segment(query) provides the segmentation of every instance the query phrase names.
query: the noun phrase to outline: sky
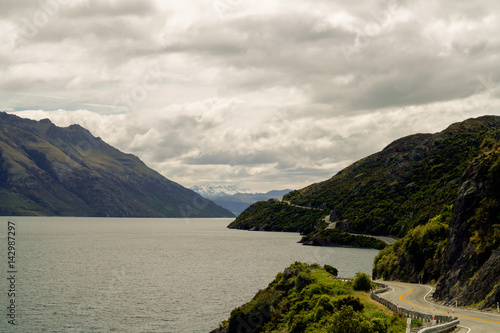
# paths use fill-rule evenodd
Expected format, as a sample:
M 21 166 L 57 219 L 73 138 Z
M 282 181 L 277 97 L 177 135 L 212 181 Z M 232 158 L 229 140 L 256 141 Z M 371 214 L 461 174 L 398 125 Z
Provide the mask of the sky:
M 138 156 L 149 166 L 170 179 L 187 187 L 208 183 L 236 183 L 257 192 L 286 188 L 297 189 L 327 179 L 357 160 L 382 149 L 395 139 L 412 134 L 438 132 L 455 122 L 487 114 L 500 115 L 500 3 L 496 0 L 443 1 L 403 0 L 376 1 L 262 0 L 188 0 L 184 1 L 136 0 L 18 0 L 0 2 L 0 110 L 33 119 L 48 118 L 60 126 L 79 124 L 118 149 Z

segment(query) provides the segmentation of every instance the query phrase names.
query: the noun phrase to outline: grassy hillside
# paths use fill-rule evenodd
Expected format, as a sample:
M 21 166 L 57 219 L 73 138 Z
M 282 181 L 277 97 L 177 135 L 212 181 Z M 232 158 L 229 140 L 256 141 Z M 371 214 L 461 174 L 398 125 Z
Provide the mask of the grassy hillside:
M 362 283 L 344 282 L 336 279 L 323 268 L 316 264 L 309 265 L 297 262 L 278 274 L 268 287 L 258 292 L 251 301 L 233 310 L 228 320 L 223 322 L 213 333 L 254 332 L 283 332 L 298 333 L 307 332 L 356 333 L 360 332 L 369 333 L 377 333 L 402 332 L 405 328 L 405 320 L 394 315 L 383 306 L 371 300 L 368 292 L 355 290 Z M 365 278 L 360 274 L 360 282 Z
M 228 227 L 230 228 L 248 230 L 273 231 L 299 232 L 306 234 L 316 229 L 322 224 L 322 220 L 329 214 L 329 210 L 319 210 L 305 209 L 293 206 L 275 199 L 270 199 L 267 201 L 261 201 L 252 205 L 239 215 L 236 220 L 231 223 Z

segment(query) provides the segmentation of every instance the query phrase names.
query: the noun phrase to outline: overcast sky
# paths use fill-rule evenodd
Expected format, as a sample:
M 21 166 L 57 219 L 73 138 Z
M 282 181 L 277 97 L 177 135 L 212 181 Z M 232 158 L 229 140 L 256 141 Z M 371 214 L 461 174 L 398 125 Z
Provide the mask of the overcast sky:
M 438 132 L 454 122 L 486 114 L 500 115 L 500 4 L 498 0 L 386 1 L 246 0 L 163 1 L 145 0 L 18 0 L 0 2 L 0 110 L 35 119 L 49 118 L 60 127 L 78 123 L 120 150 L 137 155 L 152 168 L 184 186 L 215 182 L 237 183 L 256 191 L 288 188 L 297 189 L 328 178 L 357 159 L 378 151 L 395 139 L 418 132 Z

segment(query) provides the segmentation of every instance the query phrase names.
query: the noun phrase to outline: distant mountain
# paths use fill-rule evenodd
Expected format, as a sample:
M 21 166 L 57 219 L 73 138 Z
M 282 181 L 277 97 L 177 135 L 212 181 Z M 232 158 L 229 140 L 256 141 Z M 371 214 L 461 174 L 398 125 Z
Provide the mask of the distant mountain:
M 287 189 L 288 190 L 276 190 L 270 191 L 266 193 L 238 193 L 230 196 L 212 197 L 207 197 L 211 200 L 217 204 L 231 211 L 237 216 L 251 205 L 259 201 L 265 201 L 271 199 L 282 199 L 284 195 L 292 191 Z
M 206 183 L 208 184 L 199 185 L 189 188 L 194 191 L 207 198 L 210 197 L 215 197 L 228 196 L 233 195 L 239 193 L 250 193 L 250 189 L 239 186 L 241 185 L 235 184 L 211 183 L 210 183 Z
M 26 119 L 0 112 L 0 215 L 96 216 L 131 217 L 233 217 L 232 213 L 194 192 L 164 177 L 148 167 L 136 156 L 123 153 L 95 137 L 87 130 L 78 125 L 72 125 L 66 128 L 57 127 L 47 119 L 36 121 Z
M 219 205 L 229 210 L 236 215 L 238 215 L 255 202 L 264 201 L 271 199 L 282 199 L 283 196 L 291 191 L 290 189 L 282 190 L 273 190 L 266 193 L 249 193 L 250 190 L 239 185 L 235 184 L 227 184 L 215 183 L 213 184 L 206 184 L 199 186 L 193 186 L 191 189 L 209 199 Z

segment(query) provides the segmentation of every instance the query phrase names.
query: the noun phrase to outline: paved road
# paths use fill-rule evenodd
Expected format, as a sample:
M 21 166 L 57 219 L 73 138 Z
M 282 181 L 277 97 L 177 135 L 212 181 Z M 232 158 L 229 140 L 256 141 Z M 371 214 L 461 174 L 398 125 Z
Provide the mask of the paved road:
M 381 240 L 387 244 L 392 245 L 390 244 L 394 244 L 397 240 L 397 239 L 391 237 L 385 236 L 377 236 L 365 234 L 361 234 L 349 233 L 348 234 L 356 236 L 363 236 L 370 237 Z M 328 229 L 336 229 L 336 222 L 330 222 L 329 217 L 328 215 L 328 219 L 329 220 L 325 219 L 325 222 L 331 223 L 325 228 Z
M 363 234 L 359 234 L 349 233 L 350 235 L 361 236 L 371 237 L 377 239 L 381 240 L 386 243 L 390 245 L 395 243 L 397 239 L 391 237 L 385 236 L 378 236 Z
M 431 286 L 403 283 L 397 283 L 382 281 L 377 281 L 386 284 L 391 288 L 389 291 L 379 295 L 384 298 L 387 299 L 401 307 L 425 313 L 432 314 L 434 309 L 436 315 L 451 314 L 454 312 L 455 316 L 459 317 L 461 324 L 461 328 L 460 333 L 500 333 L 500 315 L 496 314 L 486 313 L 476 311 L 466 310 L 459 307 L 459 309 L 442 306 L 432 302 L 430 297 L 434 290 Z

